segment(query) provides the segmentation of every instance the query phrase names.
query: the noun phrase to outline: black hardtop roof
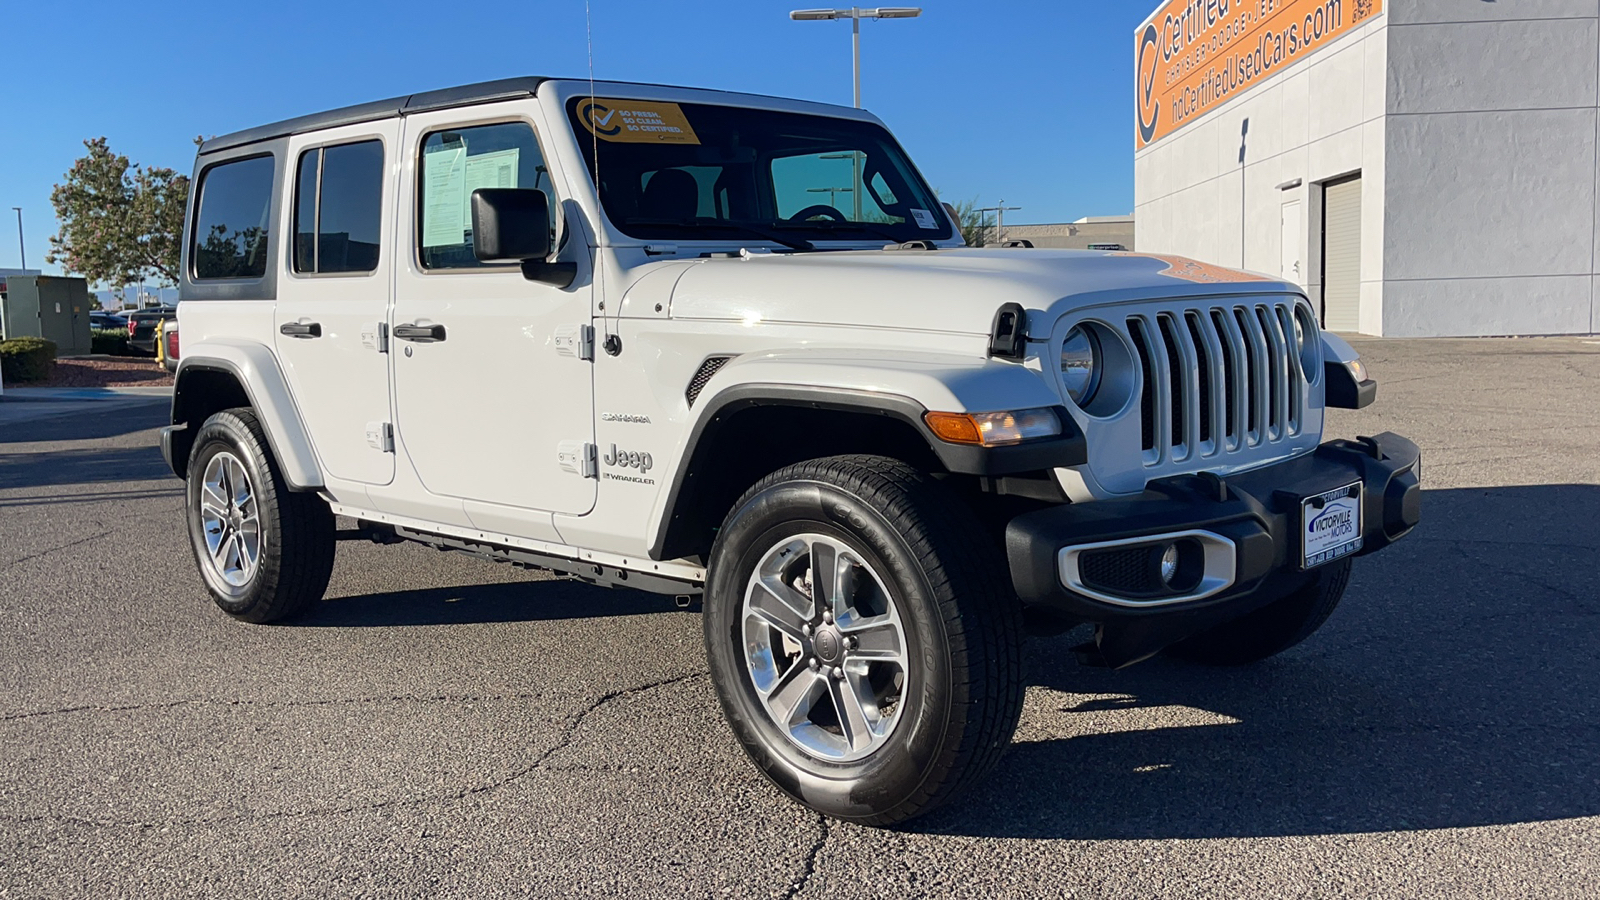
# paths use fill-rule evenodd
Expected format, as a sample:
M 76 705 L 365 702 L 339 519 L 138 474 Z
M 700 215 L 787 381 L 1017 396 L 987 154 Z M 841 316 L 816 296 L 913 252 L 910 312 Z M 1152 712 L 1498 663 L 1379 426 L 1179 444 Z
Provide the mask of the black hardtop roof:
M 522 76 L 430 91 L 354 105 L 298 117 L 235 132 L 206 140 L 200 147 L 200 155 L 311 131 L 389 118 L 403 114 L 471 105 L 534 96 L 543 82 L 555 80 L 588 80 L 584 79 L 559 79 L 546 76 Z M 630 84 L 655 87 L 671 87 L 725 93 L 714 89 L 635 82 L 606 81 L 607 84 Z
M 200 153 L 204 154 L 309 131 L 389 118 L 408 112 L 416 112 L 533 96 L 543 82 L 551 79 L 541 76 L 523 76 L 431 91 L 364 103 L 293 118 L 236 132 L 207 140 L 200 146 Z

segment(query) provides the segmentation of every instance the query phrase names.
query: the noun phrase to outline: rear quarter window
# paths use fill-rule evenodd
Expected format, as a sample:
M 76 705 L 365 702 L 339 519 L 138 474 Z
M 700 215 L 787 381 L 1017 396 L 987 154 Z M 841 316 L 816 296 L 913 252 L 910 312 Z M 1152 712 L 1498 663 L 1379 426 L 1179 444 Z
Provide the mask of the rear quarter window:
M 269 257 L 269 225 L 275 165 L 273 157 L 266 155 L 221 163 L 206 169 L 201 178 L 191 249 L 194 280 L 262 278 L 266 273 Z

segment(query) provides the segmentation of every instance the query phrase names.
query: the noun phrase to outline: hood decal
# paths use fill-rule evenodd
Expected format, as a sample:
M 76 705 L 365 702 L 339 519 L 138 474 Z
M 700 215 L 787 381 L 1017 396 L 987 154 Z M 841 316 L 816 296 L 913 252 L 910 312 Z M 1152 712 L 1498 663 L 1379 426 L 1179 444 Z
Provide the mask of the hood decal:
M 1209 264 L 1180 256 L 1138 253 L 1134 252 L 1118 252 L 1111 255 L 1159 260 L 1166 263 L 1168 267 L 1157 274 L 1190 282 L 1206 284 L 1263 282 L 1275 280 L 1265 276 Z

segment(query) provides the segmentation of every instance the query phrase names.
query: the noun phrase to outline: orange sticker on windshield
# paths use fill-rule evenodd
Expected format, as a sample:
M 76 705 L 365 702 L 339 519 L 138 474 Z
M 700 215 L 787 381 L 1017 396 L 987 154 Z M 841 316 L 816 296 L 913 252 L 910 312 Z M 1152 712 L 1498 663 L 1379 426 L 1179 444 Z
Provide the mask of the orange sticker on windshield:
M 1123 252 L 1110 255 L 1154 259 L 1167 263 L 1168 267 L 1157 274 L 1197 283 L 1225 283 L 1262 282 L 1274 280 L 1264 276 L 1209 264 L 1178 256 Z
M 578 117 L 585 127 L 600 139 L 610 142 L 700 145 L 699 139 L 677 103 L 594 98 L 581 100 L 577 109 Z

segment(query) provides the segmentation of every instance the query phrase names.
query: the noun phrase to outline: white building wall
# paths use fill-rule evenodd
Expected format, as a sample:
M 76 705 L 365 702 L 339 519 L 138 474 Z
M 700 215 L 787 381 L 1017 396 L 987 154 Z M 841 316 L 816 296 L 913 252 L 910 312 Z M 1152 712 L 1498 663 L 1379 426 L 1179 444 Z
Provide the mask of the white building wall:
M 1385 136 L 1387 11 L 1307 59 L 1269 78 L 1186 127 L 1135 154 L 1135 237 L 1140 252 L 1169 253 L 1279 276 L 1283 257 L 1281 213 L 1283 203 L 1300 200 L 1302 280 L 1316 303 L 1320 298 L 1321 182 L 1360 171 L 1363 177 L 1361 330 L 1378 334 L 1383 326 Z M 1276 186 L 1299 178 L 1298 188 L 1280 190 Z M 1242 137 L 1244 160 L 1241 174 L 1241 129 L 1248 118 L 1248 133 Z
M 1389 31 L 1387 228 L 1391 238 L 1385 250 L 1384 333 L 1401 336 L 1584 333 L 1600 331 L 1596 300 L 1600 209 L 1597 105 L 1600 101 L 1600 0 L 1500 0 L 1494 3 L 1435 0 L 1392 0 Z
M 1281 202 L 1302 198 L 1304 281 L 1314 301 L 1320 300 L 1321 182 L 1359 169 L 1363 175 L 1362 283 L 1359 328 L 1363 333 L 1408 336 L 1600 333 L 1600 0 L 1386 0 L 1384 14 L 1135 156 L 1136 241 L 1141 251 L 1173 253 L 1279 275 Z M 1240 125 L 1250 118 L 1241 202 Z M 1304 184 L 1280 193 L 1273 186 L 1299 178 Z

